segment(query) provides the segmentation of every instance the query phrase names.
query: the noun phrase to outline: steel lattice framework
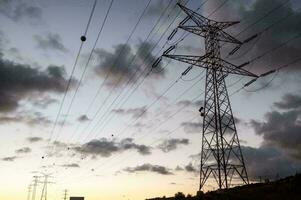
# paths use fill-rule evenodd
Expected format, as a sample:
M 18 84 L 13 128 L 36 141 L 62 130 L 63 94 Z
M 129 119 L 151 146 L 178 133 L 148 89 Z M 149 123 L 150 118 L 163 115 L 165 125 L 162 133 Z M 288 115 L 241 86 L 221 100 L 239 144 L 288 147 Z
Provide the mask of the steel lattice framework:
M 192 33 L 205 38 L 205 47 L 206 53 L 202 56 L 180 55 L 172 55 L 168 53 L 175 47 L 172 46 L 163 53 L 163 56 L 169 58 L 176 60 L 206 69 L 206 76 L 205 97 L 204 106 L 200 110 L 203 120 L 201 160 L 200 173 L 200 185 L 199 189 L 202 190 L 209 177 L 213 177 L 216 181 L 220 189 L 231 187 L 235 181 L 238 184 L 248 184 L 249 181 L 243 157 L 241 150 L 234 119 L 232 112 L 228 93 L 225 81 L 228 74 L 233 74 L 254 77 L 258 76 L 242 68 L 249 63 L 247 63 L 237 66 L 226 61 L 221 58 L 220 49 L 221 49 L 220 42 L 232 43 L 239 46 L 243 43 L 238 40 L 223 30 L 240 22 L 219 22 L 206 18 L 199 14 L 179 4 L 178 5 L 188 16 L 179 24 L 178 28 Z M 187 73 L 192 68 L 190 67 L 183 73 Z M 185 25 L 191 22 L 195 25 Z

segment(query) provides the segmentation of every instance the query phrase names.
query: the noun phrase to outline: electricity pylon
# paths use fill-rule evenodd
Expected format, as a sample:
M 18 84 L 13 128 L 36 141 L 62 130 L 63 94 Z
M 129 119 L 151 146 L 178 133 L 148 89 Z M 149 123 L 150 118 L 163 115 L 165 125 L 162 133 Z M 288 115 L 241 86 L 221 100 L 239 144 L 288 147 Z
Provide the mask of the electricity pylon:
M 63 199 L 66 200 L 67 200 L 67 188 L 66 190 L 65 188 L 64 193 Z
M 33 176 L 34 180 L 33 181 L 33 187 L 31 199 L 34 200 L 35 200 L 36 195 L 36 191 L 38 183 L 38 178 L 40 177 L 36 176 Z
M 42 173 L 44 176 L 44 181 L 40 183 L 43 183 L 43 186 L 40 200 L 47 200 L 47 187 L 49 183 L 54 183 L 53 182 L 49 182 L 48 179 L 49 177 L 53 177 L 49 175 L 51 174 L 48 174 Z
M 31 191 L 32 185 L 31 183 L 28 187 L 28 191 L 27 200 L 30 200 L 32 189 Z
M 199 14 L 179 4 L 177 5 L 188 15 L 185 19 L 181 21 L 177 29 L 172 32 L 168 39 L 171 39 L 178 28 L 205 38 L 205 55 L 200 56 L 186 55 L 174 55 L 168 54 L 176 47 L 171 45 L 161 56 L 180 61 L 191 65 L 184 71 L 182 75 L 186 74 L 191 70 L 192 66 L 197 66 L 206 69 L 206 79 L 204 107 L 200 107 L 201 116 L 203 116 L 202 145 L 200 173 L 200 183 L 199 190 L 202 190 L 209 177 L 213 177 L 217 182 L 219 189 L 231 187 L 234 181 L 238 184 L 248 184 L 249 182 L 247 173 L 239 141 L 225 81 L 225 79 L 229 74 L 233 74 L 254 77 L 258 76 L 242 68 L 249 62 L 237 66 L 228 62 L 221 58 L 220 48 L 221 50 L 220 42 L 224 42 L 236 44 L 238 49 L 243 43 L 224 31 L 227 28 L 240 22 L 219 22 L 206 18 Z M 154 68 L 160 62 L 161 58 L 153 64 Z M 191 22 L 195 25 L 186 25 Z

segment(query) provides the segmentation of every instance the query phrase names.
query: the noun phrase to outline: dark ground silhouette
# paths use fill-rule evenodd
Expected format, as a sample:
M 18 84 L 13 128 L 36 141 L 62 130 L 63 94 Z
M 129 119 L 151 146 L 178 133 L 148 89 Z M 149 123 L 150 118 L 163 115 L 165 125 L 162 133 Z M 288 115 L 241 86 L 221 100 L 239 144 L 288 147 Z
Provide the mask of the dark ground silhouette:
M 258 183 L 241 186 L 238 186 L 233 188 L 220 190 L 212 191 L 205 193 L 198 193 L 198 195 L 194 196 L 189 195 L 185 196 L 184 194 L 180 192 L 176 193 L 174 197 L 162 197 L 147 199 L 150 200 L 194 200 L 256 200 L 260 199 L 269 200 L 301 200 L 301 174 L 297 174 L 297 175 L 284 178 L 276 181 L 265 183 Z

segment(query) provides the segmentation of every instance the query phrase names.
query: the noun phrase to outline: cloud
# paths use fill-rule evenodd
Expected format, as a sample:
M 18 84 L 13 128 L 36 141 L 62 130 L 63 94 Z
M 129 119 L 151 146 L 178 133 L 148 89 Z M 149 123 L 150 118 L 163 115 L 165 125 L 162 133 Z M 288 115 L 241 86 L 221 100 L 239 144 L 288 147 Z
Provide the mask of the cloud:
M 29 98 L 32 102 L 33 105 L 39 108 L 40 108 L 44 109 L 53 104 L 58 103 L 58 100 L 55 99 L 50 97 L 51 96 L 48 95 L 44 96 L 40 97 L 42 98 L 36 97 L 35 97 L 32 99 L 31 100 L 29 96 Z
M 0 112 L 6 112 L 15 111 L 20 105 L 20 100 L 32 99 L 36 96 L 51 92 L 56 93 L 64 93 L 67 81 L 64 77 L 65 72 L 63 67 L 55 66 L 49 66 L 44 70 L 37 69 L 32 67 L 28 65 L 12 62 L 8 60 L 4 60 L 0 54 L 0 92 L 1 96 L 0 103 Z M 74 83 L 74 79 L 71 83 L 71 87 Z
M 267 31 L 259 37 L 258 42 L 255 43 L 256 39 L 248 44 L 236 53 L 232 58 L 240 58 L 245 59 L 242 52 L 247 52 L 248 58 L 253 58 L 260 55 L 281 44 L 293 37 L 301 34 L 301 27 L 299 26 L 301 19 L 301 12 L 294 9 L 292 3 L 288 3 L 283 6 L 280 6 L 286 1 L 280 0 L 262 0 L 250 1 L 250 3 L 246 3 L 243 1 L 231 0 L 222 8 L 215 15 L 218 20 L 238 20 L 243 19 L 241 24 L 231 27 L 231 32 L 239 33 L 246 27 L 258 20 L 262 19 L 238 37 L 239 39 L 243 40 L 263 30 L 270 25 L 274 23 L 278 22 L 272 29 Z M 290 62 L 300 57 L 299 53 L 301 48 L 300 38 L 299 38 L 275 51 L 265 56 L 253 65 L 252 71 L 259 73 L 265 72 L 269 70 Z M 218 4 L 221 4 L 216 0 L 209 1 L 204 10 L 209 11 Z M 300 73 L 300 65 L 296 63 L 285 69 L 292 72 L 299 71 Z M 262 17 L 274 9 L 267 17 L 263 18 Z M 286 18 L 279 22 L 283 18 Z
M 202 130 L 202 123 L 198 122 L 182 122 L 181 125 L 184 129 L 185 132 L 188 133 L 200 133 Z
M 194 173 L 199 171 L 191 164 L 193 163 L 189 163 L 189 164 L 185 166 L 185 170 L 188 172 L 194 172 Z
M 31 152 L 31 148 L 27 147 L 23 147 L 23 148 L 18 149 L 14 152 L 18 154 L 23 154 L 30 153 Z
M 46 117 L 41 114 L 43 113 L 37 112 L 33 112 L 29 111 L 25 112 L 24 111 L 20 111 L 10 114 L 0 115 L 0 124 L 13 123 L 24 123 L 31 126 L 40 125 L 46 125 L 46 126 L 52 123 L 53 122 Z
M 281 113 L 279 110 L 273 110 L 264 114 L 264 120 L 261 121 L 257 120 L 251 120 L 250 124 L 254 129 L 256 134 L 262 136 L 263 142 L 259 148 L 244 147 L 243 149 L 246 162 L 251 162 L 247 165 L 250 169 L 250 173 L 258 176 L 262 176 L 265 174 L 269 174 L 273 175 L 278 174 L 282 176 L 291 175 L 301 170 L 301 136 L 300 132 L 301 128 L 301 108 L 300 95 L 288 93 L 284 95 L 281 100 L 273 104 L 277 109 L 281 109 Z
M 85 122 L 91 120 L 86 116 L 88 115 L 81 115 L 78 119 L 79 122 Z
M 76 163 L 70 163 L 72 164 L 67 164 L 61 165 L 62 167 L 73 168 L 79 168 L 80 166 Z
M 158 165 L 154 165 L 147 163 L 146 164 L 135 166 L 137 167 L 128 167 L 123 170 L 130 173 L 143 172 L 141 171 L 148 172 L 152 172 L 163 175 L 173 175 L 173 173 L 167 168 L 163 166 Z
M 113 109 L 111 112 L 118 114 L 125 115 L 131 115 L 132 118 L 142 117 L 146 116 L 147 112 L 146 106 L 142 106 L 144 107 L 133 108 L 127 109 Z
M 257 135 L 262 135 L 264 140 L 263 144 L 267 146 L 276 147 L 280 148 L 287 151 L 290 155 L 300 159 L 301 157 L 301 136 L 300 132 L 301 128 L 301 123 L 300 119 L 301 113 L 301 109 L 293 110 L 285 112 L 272 111 L 265 114 L 265 120 L 264 122 L 253 120 L 252 119 L 251 124 L 255 131 Z
M 192 133 L 192 134 L 195 133 L 202 133 L 202 123 L 200 122 L 182 122 L 181 125 L 184 129 L 185 132 L 189 134 Z M 222 118 L 222 122 L 225 126 L 226 125 L 229 123 L 229 118 L 225 117 Z M 236 124 L 239 124 L 243 122 L 241 119 L 234 117 L 234 120 Z M 228 133 L 232 134 L 233 132 L 229 129 L 224 133 Z
M 176 150 L 178 147 L 178 145 L 188 145 L 189 143 L 189 139 L 184 139 L 186 138 L 181 139 L 173 138 L 174 139 L 170 139 L 164 140 L 160 145 L 159 143 L 158 148 L 162 150 L 162 151 L 166 153 L 172 151 L 172 150 Z
M 294 158 L 301 159 L 301 136 L 300 132 L 301 128 L 301 99 L 299 94 L 293 94 L 289 93 L 284 95 L 280 101 L 273 104 L 275 107 L 284 110 L 282 112 L 275 110 L 266 113 L 263 121 L 251 120 L 250 124 L 254 129 L 256 134 L 260 135 L 264 138 L 263 145 L 265 146 L 277 148 L 281 149 Z
M 67 52 L 68 51 L 62 42 L 62 39 L 60 35 L 56 33 L 48 33 L 48 34 L 44 36 L 38 35 L 34 35 L 33 37 L 37 43 L 37 47 L 44 50 L 55 50 L 63 52 Z
M 18 22 L 25 19 L 28 19 L 33 22 L 41 19 L 42 17 L 42 10 L 40 7 L 28 4 L 29 3 L 25 1 L 15 0 L 1 0 L 0 3 L 0 13 L 5 16 L 16 22 Z
M 184 100 L 182 100 L 178 102 L 177 103 L 178 106 L 182 106 L 189 107 L 189 106 L 194 107 L 199 107 L 203 106 L 204 102 L 200 100 L 198 101 Z
M 151 154 L 151 147 L 145 145 L 141 145 L 134 143 L 132 138 L 127 138 L 123 139 L 119 142 L 118 142 L 114 140 L 109 140 L 105 138 L 100 138 L 102 139 L 96 139 L 86 143 L 80 146 L 73 147 L 74 150 L 79 153 L 89 156 L 89 155 L 95 157 L 95 156 L 108 157 L 112 156 L 112 154 L 120 153 L 129 150 L 135 150 L 141 155 L 147 155 Z
M 16 156 L 12 156 L 10 157 L 5 157 L 0 160 L 5 161 L 11 162 L 15 161 L 15 159 L 19 158 Z
M 27 140 L 27 141 L 31 143 L 35 143 L 38 142 L 43 141 L 43 138 L 39 137 L 29 137 L 25 139 Z
M 113 53 L 103 49 L 96 49 L 94 54 L 94 58 L 96 61 L 95 71 L 97 75 L 103 78 L 109 75 L 109 79 L 105 82 L 107 86 L 121 86 L 127 82 L 134 83 L 137 81 L 137 77 L 143 70 L 146 65 L 149 69 L 153 63 L 157 58 L 152 55 L 152 50 L 153 44 L 140 42 L 136 47 L 134 52 L 132 47 L 126 44 L 120 44 L 114 47 Z M 161 64 L 159 64 L 156 70 L 161 72 L 159 73 L 153 72 L 149 77 L 154 78 L 162 77 L 165 74 Z M 122 79 L 119 78 L 122 77 Z
M 249 179 L 258 181 L 259 177 L 265 178 L 274 179 L 278 176 L 280 177 L 284 177 L 295 174 L 296 172 L 300 172 L 301 168 L 301 162 L 295 160 L 288 157 L 276 148 L 266 147 L 260 147 L 258 148 L 242 146 L 241 148 L 243 153 L 247 171 L 248 173 Z
M 301 108 L 301 96 L 299 95 L 291 94 L 287 94 L 282 97 L 282 101 L 279 102 L 275 102 L 274 105 L 275 106 L 278 108 L 283 109 L 297 109 Z

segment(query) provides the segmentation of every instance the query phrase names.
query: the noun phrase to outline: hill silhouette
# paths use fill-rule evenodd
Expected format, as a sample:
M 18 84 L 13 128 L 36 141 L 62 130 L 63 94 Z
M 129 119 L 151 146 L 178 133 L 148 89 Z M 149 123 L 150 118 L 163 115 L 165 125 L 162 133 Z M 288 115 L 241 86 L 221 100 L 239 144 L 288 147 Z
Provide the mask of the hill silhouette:
M 287 200 L 285 199 L 294 200 L 301 200 L 301 174 L 297 174 L 297 175 L 284 178 L 276 181 L 264 183 L 255 183 L 247 185 L 234 187 L 233 188 L 211 191 L 204 193 L 200 192 L 195 196 L 188 195 L 186 196 L 180 192 L 176 193 L 174 197 L 160 197 L 148 199 L 146 200 L 183 200 L 181 199 L 190 200 L 250 200 L 256 200 L 260 199 L 269 200 Z

